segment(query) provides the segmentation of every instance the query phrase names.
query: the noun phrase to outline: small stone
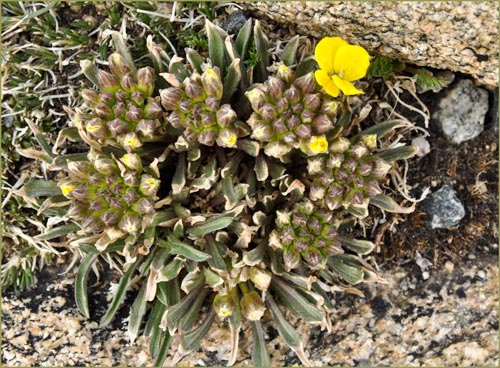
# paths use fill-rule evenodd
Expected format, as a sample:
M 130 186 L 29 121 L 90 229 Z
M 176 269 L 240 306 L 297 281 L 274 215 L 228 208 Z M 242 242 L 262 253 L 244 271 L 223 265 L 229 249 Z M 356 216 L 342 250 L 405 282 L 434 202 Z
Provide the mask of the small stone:
M 417 157 L 422 157 L 426 155 L 430 152 L 430 145 L 428 141 L 427 141 L 425 137 L 420 136 L 415 138 L 411 140 L 411 145 L 414 146 L 418 147 L 418 149 L 417 154 L 416 152 Z
M 430 226 L 432 229 L 441 228 L 448 228 L 454 226 L 456 226 L 465 215 L 465 210 L 463 204 L 461 203 L 452 187 L 444 185 L 425 200 L 423 205 L 430 219 Z
M 455 86 L 451 88 L 445 96 L 439 101 L 437 109 L 433 115 L 433 119 L 437 122 L 447 139 L 454 143 L 458 144 L 476 137 L 483 131 L 484 127 L 485 117 L 488 110 L 488 92 L 481 88 L 476 87 L 472 81 L 473 80 L 465 79 L 459 81 Z
M 428 271 L 426 271 L 422 273 L 422 279 L 425 280 L 429 279 L 430 275 Z
M 235 11 L 227 16 L 227 17 L 223 22 L 222 20 L 221 27 L 229 34 L 237 34 L 239 31 L 243 26 L 247 20 L 248 19 L 245 15 L 243 11 Z
M 482 280 L 486 280 L 486 276 L 487 276 L 485 271 L 483 270 L 479 270 L 476 275 L 476 276 Z
M 444 268 L 449 272 L 452 272 L 454 268 L 454 264 L 452 262 L 448 261 L 444 264 Z

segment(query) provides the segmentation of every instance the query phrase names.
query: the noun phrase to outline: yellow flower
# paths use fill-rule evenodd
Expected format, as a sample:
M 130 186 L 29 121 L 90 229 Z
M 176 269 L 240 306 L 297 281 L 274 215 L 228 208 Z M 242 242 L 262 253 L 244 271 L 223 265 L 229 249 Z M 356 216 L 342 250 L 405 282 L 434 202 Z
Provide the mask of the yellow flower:
M 363 92 L 355 87 L 351 82 L 363 78 L 366 74 L 370 61 L 368 52 L 360 46 L 350 45 L 346 41 L 339 37 L 325 37 L 317 45 L 315 49 L 315 57 L 320 69 L 315 72 L 315 77 L 318 84 L 322 86 L 327 93 L 334 97 L 338 97 L 340 90 L 345 95 L 350 95 L 363 94 Z
M 324 136 L 318 136 L 316 137 L 311 137 L 311 138 L 308 144 L 308 149 L 312 154 L 316 154 L 325 153 L 328 149 L 328 142 Z

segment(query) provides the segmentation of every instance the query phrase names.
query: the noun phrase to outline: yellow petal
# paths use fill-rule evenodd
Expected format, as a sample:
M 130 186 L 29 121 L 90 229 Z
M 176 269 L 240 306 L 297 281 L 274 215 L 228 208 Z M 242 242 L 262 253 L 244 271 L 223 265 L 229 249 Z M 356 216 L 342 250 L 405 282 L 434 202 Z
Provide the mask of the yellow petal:
M 339 37 L 325 37 L 318 43 L 315 49 L 315 57 L 318 64 L 320 68 L 326 71 L 327 73 L 333 71 L 335 57 L 337 52 L 342 46 L 347 45 L 346 41 Z
M 334 75 L 333 78 L 333 83 L 341 90 L 344 95 L 351 95 L 364 94 L 364 92 L 356 88 L 351 82 L 343 80 L 336 75 Z
M 308 145 L 309 150 L 314 154 L 325 153 L 328 149 L 328 142 L 324 136 L 315 136 L 317 137 L 312 137 L 309 142 Z
M 360 46 L 352 45 L 344 45 L 337 51 L 334 62 L 334 68 L 335 74 L 339 75 L 344 80 L 350 82 L 363 78 L 366 74 L 370 62 L 370 58 L 368 52 Z
M 330 95 L 334 97 L 338 97 L 339 93 L 339 89 L 335 84 L 330 76 L 323 70 L 319 70 L 315 71 L 315 78 L 319 85 L 322 86 L 325 91 Z

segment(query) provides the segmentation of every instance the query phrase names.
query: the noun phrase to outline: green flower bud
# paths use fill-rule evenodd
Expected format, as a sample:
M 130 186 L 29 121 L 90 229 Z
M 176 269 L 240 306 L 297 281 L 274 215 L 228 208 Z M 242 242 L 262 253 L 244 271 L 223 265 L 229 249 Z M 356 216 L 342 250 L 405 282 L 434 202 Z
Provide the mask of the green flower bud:
M 233 312 L 235 308 L 234 302 L 232 298 L 228 295 L 225 295 L 217 294 L 214 299 L 213 303 L 213 307 L 220 319 L 221 318 L 226 318 L 232 315 Z
M 147 97 L 151 96 L 154 90 L 155 74 L 154 70 L 150 67 L 140 68 L 137 72 L 137 87 L 140 91 L 144 92 Z
M 115 76 L 110 73 L 107 72 L 99 69 L 98 74 L 98 83 L 100 87 L 103 92 L 108 92 L 113 93 L 120 88 L 120 86 Z
M 283 64 L 278 67 L 277 76 L 280 79 L 288 84 L 292 82 L 294 78 L 294 75 L 290 68 Z
M 123 56 L 120 54 L 115 52 L 109 56 L 108 60 L 111 71 L 119 78 L 124 75 L 128 73 L 131 73 L 132 71 L 130 67 L 127 63 Z
M 261 319 L 266 309 L 264 304 L 259 294 L 255 291 L 250 291 L 241 298 L 240 303 L 242 315 L 247 319 L 251 321 L 257 321 Z
M 206 69 L 201 76 L 201 80 L 203 88 L 207 96 L 211 96 L 216 97 L 220 99 L 223 93 L 223 85 L 219 74 L 219 70 L 216 66 L 212 69 Z
M 151 176 L 152 175 L 142 174 L 139 188 L 140 192 L 147 196 L 151 196 L 149 197 L 155 196 L 158 189 L 160 185 L 160 181 L 157 179 Z

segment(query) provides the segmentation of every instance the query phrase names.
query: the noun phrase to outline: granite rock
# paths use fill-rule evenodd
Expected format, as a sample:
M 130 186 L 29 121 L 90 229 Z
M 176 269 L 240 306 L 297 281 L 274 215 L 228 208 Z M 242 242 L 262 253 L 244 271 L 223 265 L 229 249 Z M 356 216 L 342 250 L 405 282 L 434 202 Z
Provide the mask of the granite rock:
M 385 1 L 355 2 L 307 2 L 246 2 L 240 4 L 257 17 L 269 18 L 273 21 L 292 26 L 301 34 L 309 35 L 319 38 L 326 36 L 341 36 L 349 42 L 361 45 L 371 52 L 425 67 L 431 67 L 469 74 L 486 86 L 493 88 L 498 85 L 498 43 L 499 3 L 495 1 L 473 2 L 408 2 Z
M 441 228 L 448 228 L 454 226 L 456 226 L 465 215 L 465 210 L 463 204 L 458 198 L 454 190 L 451 186 L 445 185 L 429 196 L 423 203 L 423 207 L 427 212 L 429 219 L 429 224 L 432 229 Z
M 485 118 L 489 107 L 488 96 L 488 92 L 484 89 L 476 87 L 471 79 L 461 79 L 457 84 L 450 88 L 444 96 L 440 100 L 436 109 L 433 113 L 433 118 L 447 139 L 454 143 L 458 144 L 476 137 L 482 132 L 484 128 Z

